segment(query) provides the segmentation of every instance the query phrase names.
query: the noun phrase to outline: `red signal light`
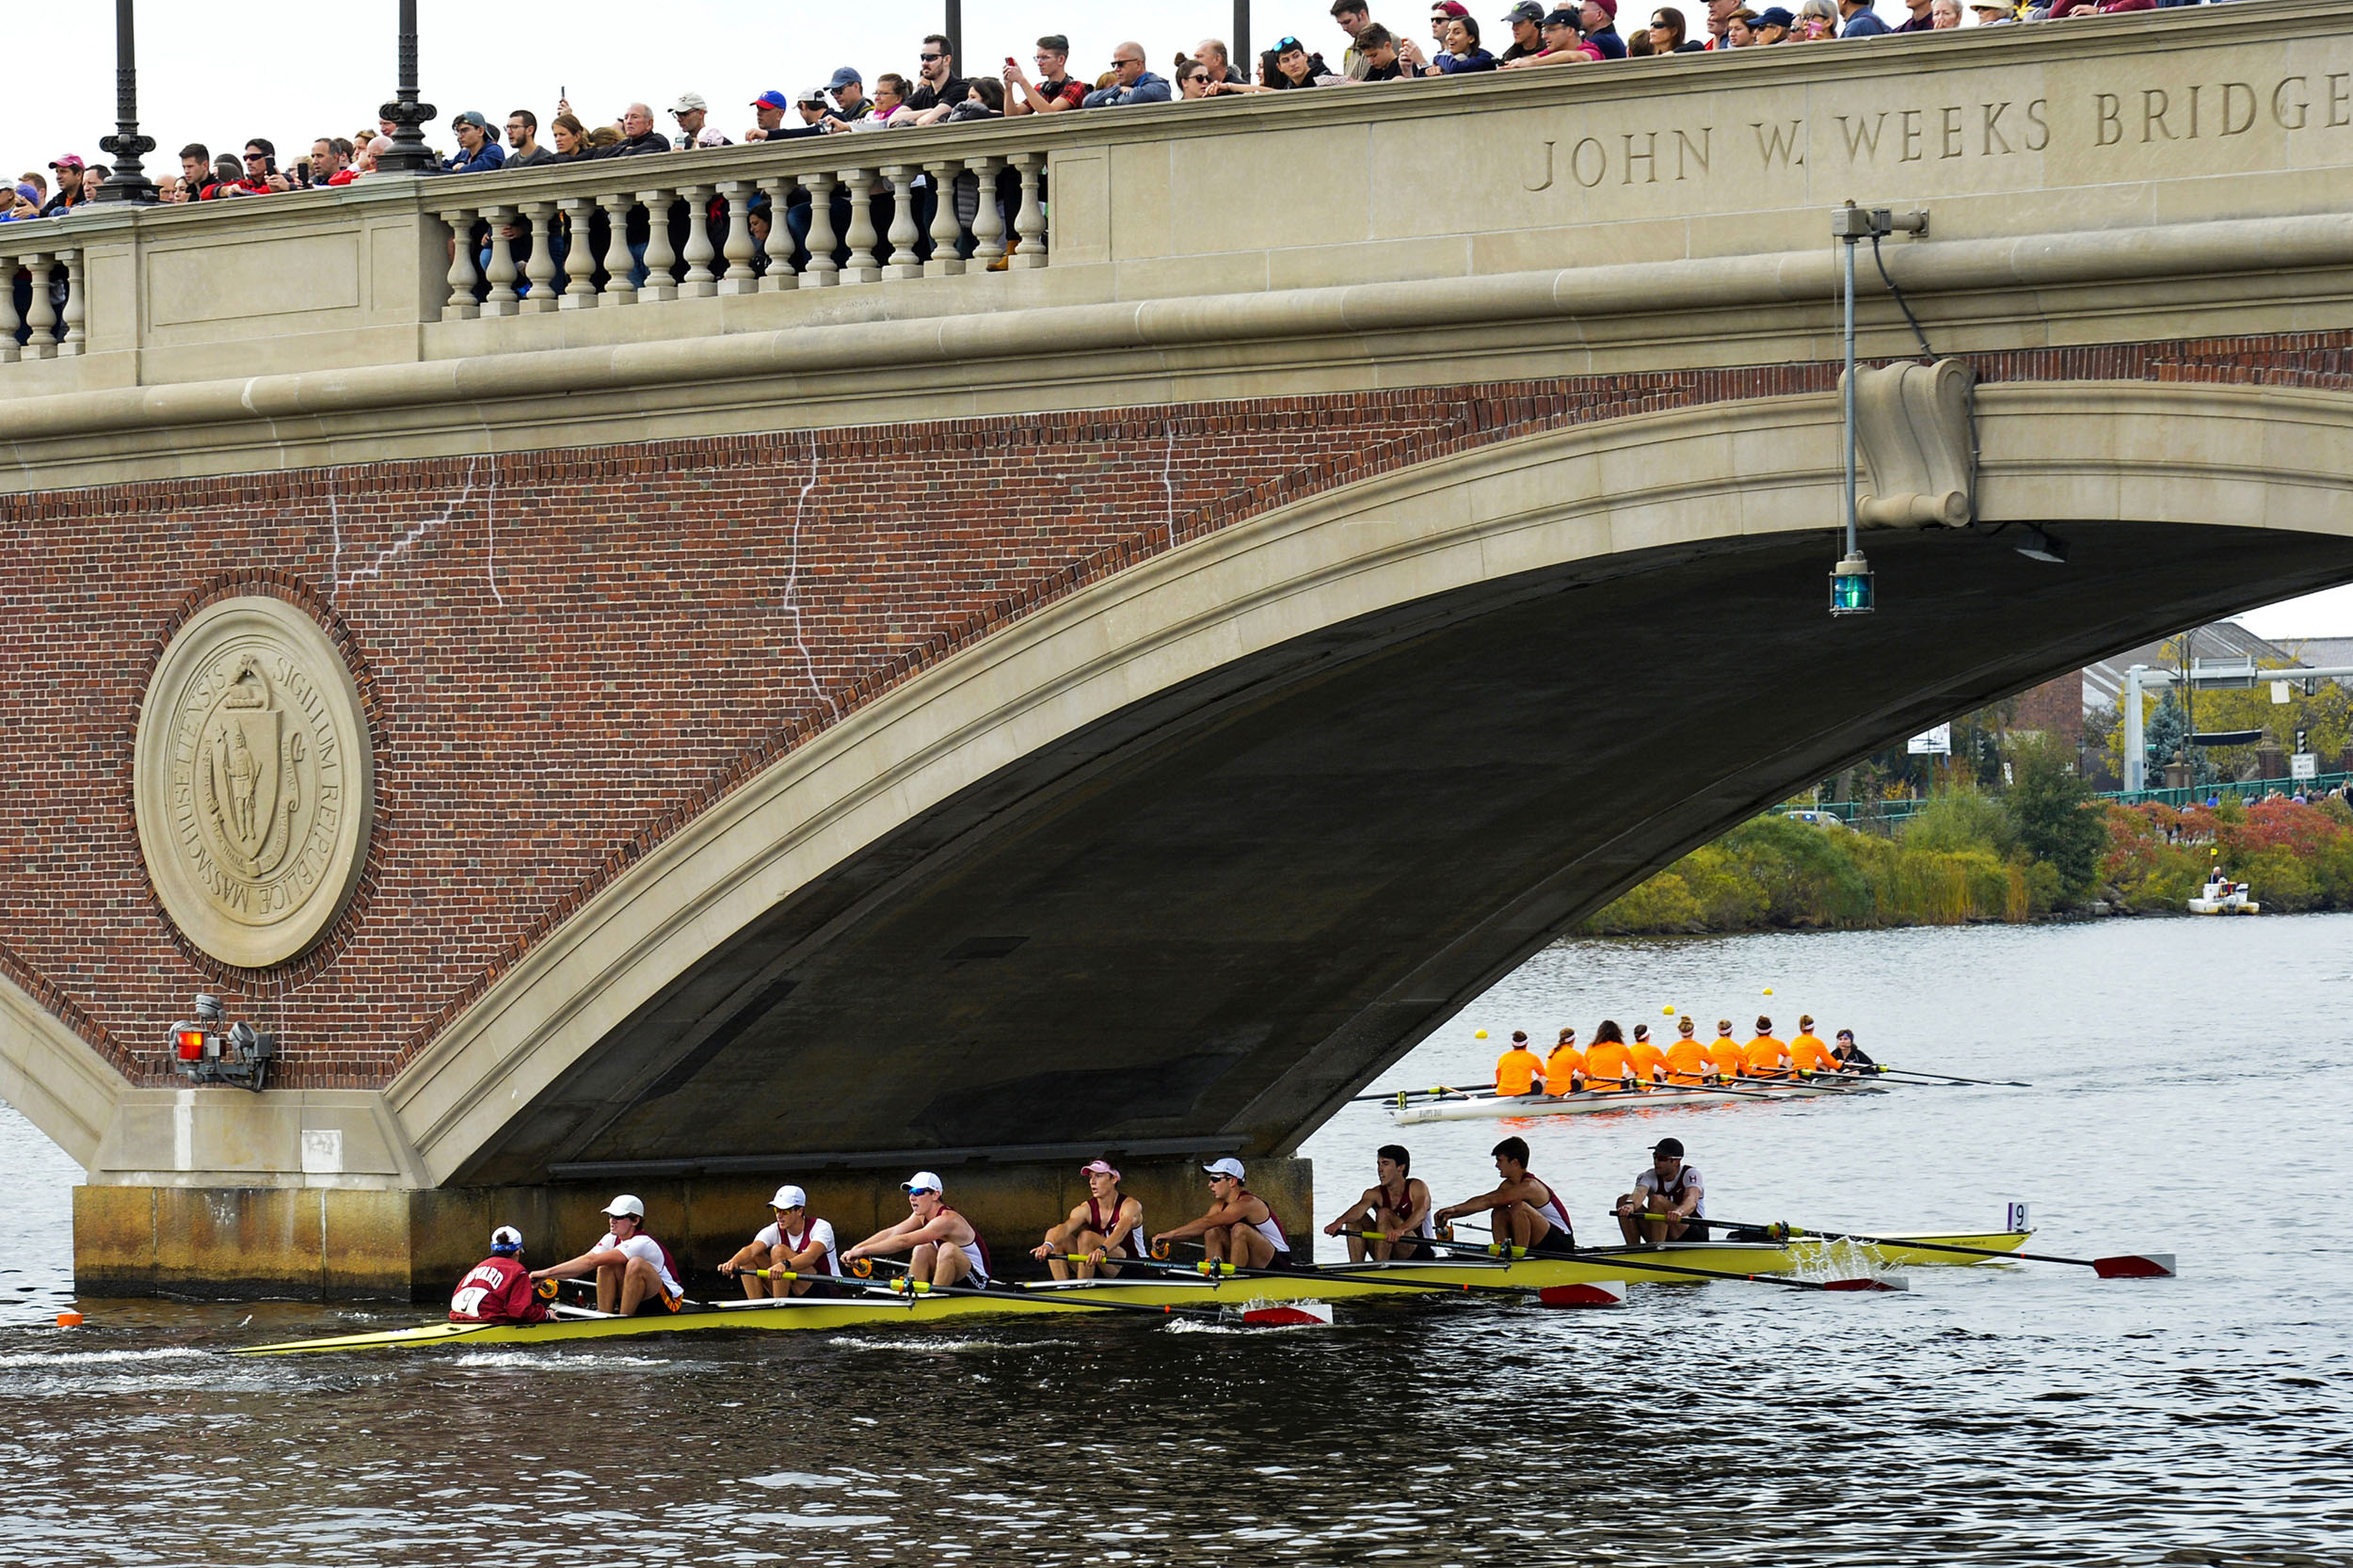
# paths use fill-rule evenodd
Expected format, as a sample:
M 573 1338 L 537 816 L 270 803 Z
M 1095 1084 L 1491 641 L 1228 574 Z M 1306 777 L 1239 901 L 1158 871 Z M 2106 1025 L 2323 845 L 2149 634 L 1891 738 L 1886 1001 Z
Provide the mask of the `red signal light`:
M 178 1059 L 184 1061 L 197 1061 L 202 1058 L 205 1034 L 200 1029 L 183 1029 L 175 1032 Z

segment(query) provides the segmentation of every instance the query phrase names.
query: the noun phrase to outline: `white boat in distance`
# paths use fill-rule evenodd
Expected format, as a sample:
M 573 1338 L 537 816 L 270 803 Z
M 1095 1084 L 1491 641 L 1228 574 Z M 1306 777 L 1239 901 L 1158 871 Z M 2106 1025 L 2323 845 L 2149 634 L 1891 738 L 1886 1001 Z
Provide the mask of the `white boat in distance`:
M 1503 1119 L 1617 1112 L 1683 1106 L 1884 1093 L 1887 1085 L 1876 1082 L 1833 1085 L 1815 1084 L 1743 1085 L 1739 1088 L 1668 1087 L 1579 1092 L 1559 1096 L 1540 1094 L 1521 1096 L 1498 1096 L 1487 1092 L 1432 1096 L 1427 1090 L 1406 1092 L 1419 1096 L 1388 1106 L 1393 1125 L 1408 1126 L 1430 1122 Z
M 2251 899 L 2249 884 L 2231 881 L 2225 872 L 2217 867 L 2212 872 L 2201 894 L 2186 901 L 2189 912 L 2201 915 L 2253 915 L 2260 912 L 2260 904 Z

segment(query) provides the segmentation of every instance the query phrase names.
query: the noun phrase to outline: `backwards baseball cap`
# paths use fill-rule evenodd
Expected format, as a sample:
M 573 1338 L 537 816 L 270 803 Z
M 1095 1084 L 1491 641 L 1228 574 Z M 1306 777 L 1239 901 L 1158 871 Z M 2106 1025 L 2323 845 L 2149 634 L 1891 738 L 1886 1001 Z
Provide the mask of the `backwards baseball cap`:
M 76 154 L 67 153 L 51 162 L 48 167 L 54 169 L 70 168 L 79 170 L 86 167 L 83 158 Z
M 1108 1175 L 1116 1182 L 1120 1177 L 1120 1173 L 1105 1160 L 1097 1159 L 1080 1168 L 1082 1174 L 1101 1174 Z
M 1458 0 L 1436 0 L 1432 8 L 1434 13 L 1441 14 L 1450 19 L 1467 20 L 1470 14 L 1466 7 Z
M 1682 1158 L 1685 1152 L 1684 1146 L 1679 1140 L 1670 1137 L 1661 1140 L 1654 1148 L 1652 1152 L 1656 1157 Z
M 482 111 L 469 109 L 458 113 L 452 118 L 451 123 L 453 127 L 463 124 L 471 124 L 480 129 L 488 130 L 488 124 Z
M 827 90 L 836 93 L 850 86 L 862 86 L 862 78 L 855 67 L 843 66 L 835 72 L 829 81 Z
M 1239 1181 L 1245 1178 L 1244 1165 L 1233 1157 L 1225 1157 L 1205 1166 L 1205 1170 L 1213 1175 L 1227 1176 Z
M 686 92 L 680 94 L 678 100 L 671 106 L 668 112 L 674 115 L 679 115 L 690 112 L 708 109 L 708 104 L 702 96 L 694 92 Z
M 1545 7 L 1536 0 L 1519 0 L 1500 20 L 1510 24 L 1524 21 L 1530 22 L 1540 22 L 1545 14 Z
M 788 1184 L 779 1187 L 772 1198 L 770 1208 L 777 1209 L 787 1209 L 807 1207 L 807 1194 L 801 1187 Z
M 820 85 L 803 90 L 795 100 L 797 105 L 823 105 L 827 103 L 828 89 L 825 86 Z
M 629 1194 L 622 1194 L 616 1196 L 602 1211 L 607 1217 L 634 1217 L 642 1220 L 646 1214 L 644 1205 L 638 1197 Z
M 944 1185 L 938 1176 L 933 1172 L 918 1170 L 908 1181 L 903 1184 L 903 1191 L 910 1194 L 928 1192 L 936 1194 L 944 1192 Z
M 513 1226 L 502 1225 L 493 1230 L 490 1244 L 492 1253 L 501 1255 L 518 1253 L 523 1249 L 523 1240 L 520 1231 Z
M 790 106 L 790 102 L 779 89 L 767 89 L 751 101 L 750 107 L 770 106 L 781 109 Z

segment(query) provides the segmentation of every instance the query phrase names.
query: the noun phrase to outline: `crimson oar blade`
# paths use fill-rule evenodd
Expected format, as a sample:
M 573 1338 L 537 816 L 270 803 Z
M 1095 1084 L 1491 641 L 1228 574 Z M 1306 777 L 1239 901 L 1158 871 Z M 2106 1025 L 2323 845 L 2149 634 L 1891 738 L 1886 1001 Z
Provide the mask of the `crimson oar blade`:
M 2174 1277 L 2176 1273 L 2174 1254 L 2153 1254 L 2149 1255 L 2127 1255 L 2093 1259 L 2092 1265 L 2098 1277 L 2105 1279 Z

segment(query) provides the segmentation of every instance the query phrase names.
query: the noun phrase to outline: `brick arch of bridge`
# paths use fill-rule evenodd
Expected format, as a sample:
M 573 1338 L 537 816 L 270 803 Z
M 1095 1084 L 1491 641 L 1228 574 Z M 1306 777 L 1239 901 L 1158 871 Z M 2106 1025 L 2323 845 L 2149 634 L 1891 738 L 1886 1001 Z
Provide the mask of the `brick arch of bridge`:
M 98 1093 L 153 1068 L 143 1037 L 201 984 L 278 1011 L 299 1084 L 382 1088 L 431 1179 L 512 1179 L 570 1156 L 625 1155 L 667 1132 L 620 1125 L 648 1096 L 683 1112 L 698 1074 L 719 1083 L 777 977 L 732 946 L 764 916 L 828 887 L 852 925 L 904 877 L 970 854 L 969 836 L 892 861 L 893 834 L 950 801 L 1013 824 L 1021 809 L 987 788 L 1079 736 L 1129 745 L 1118 724 L 1175 692 L 1205 716 L 1238 697 L 1212 679 L 1289 649 L 1331 665 L 1417 640 L 1415 616 L 1473 618 L 1574 587 L 1656 581 L 1715 561 L 1690 582 L 1801 584 L 1782 613 L 1814 630 L 1824 539 L 1837 433 L 1820 365 L 1207 407 L 424 464 L 15 499 L 7 510 L 68 586 L 39 592 L 42 633 L 77 624 L 88 646 L 56 680 L 80 700 L 62 719 L 20 696 L 19 760 L 49 768 L 12 856 L 27 917 L 9 939 L 6 1090 L 85 1158 Z M 1902 691 L 1857 691 L 1844 725 L 1788 734 L 1765 772 L 1698 782 L 1644 833 L 1591 844 L 1573 895 L 1547 873 L 1462 911 L 1444 984 L 1416 969 L 1350 982 L 1359 1003 L 1314 1038 L 1262 1030 L 1190 1093 L 1187 1128 L 1244 1126 L 1254 1146 L 1277 1146 L 1493 973 L 1637 874 L 1803 776 L 1943 709 L 1996 695 L 2162 626 L 2353 575 L 2319 540 L 2282 553 L 2280 532 L 2345 533 L 2345 342 L 2313 337 L 1996 356 L 1983 402 L 1989 516 L 2124 525 L 2109 562 L 2138 592 L 2060 636 L 1956 651 Z M 169 939 L 147 896 L 127 816 L 128 746 L 143 637 L 194 583 L 260 568 L 291 571 L 328 603 L 371 661 L 387 759 L 383 872 L 359 928 L 337 934 L 332 961 L 264 977 L 207 971 Z M 1911 559 L 1931 573 L 1916 603 L 1951 610 L 1934 578 L 1977 539 L 1889 540 L 1893 592 Z M 2214 547 L 2215 521 L 2250 524 L 2244 550 Z M 904 1105 L 869 1119 L 926 1133 Z M 80 1120 L 52 1093 L 78 1074 Z

